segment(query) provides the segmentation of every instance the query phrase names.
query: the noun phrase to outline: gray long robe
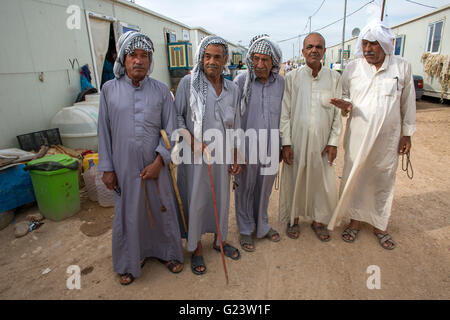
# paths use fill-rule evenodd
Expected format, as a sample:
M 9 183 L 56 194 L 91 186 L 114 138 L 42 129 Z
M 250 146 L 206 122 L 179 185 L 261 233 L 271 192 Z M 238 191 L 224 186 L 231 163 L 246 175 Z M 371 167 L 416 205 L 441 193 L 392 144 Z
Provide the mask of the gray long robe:
M 114 194 L 114 214 L 112 238 L 112 256 L 114 271 L 120 274 L 129 273 L 138 278 L 141 274 L 140 261 L 147 257 L 156 257 L 160 259 L 184 261 L 181 238 L 177 213 L 176 201 L 171 183 L 168 167 L 170 160 L 170 153 L 166 148 L 160 135 L 160 129 L 165 129 L 169 137 L 174 129 L 176 123 L 175 108 L 167 85 L 147 76 L 136 89 L 129 77 L 125 75 L 119 79 L 113 79 L 104 84 L 101 94 L 98 123 L 99 157 L 99 171 L 115 171 L 122 195 Z M 145 182 L 155 229 L 150 228 L 150 220 L 146 206 L 145 194 L 141 184 L 140 174 L 144 167 L 153 162 L 158 152 L 165 162 L 160 171 L 158 180 L 150 179 Z M 161 211 L 161 203 L 168 209 L 164 212 Z M 156 183 L 158 183 L 160 198 L 157 192 Z
M 191 164 L 179 164 L 178 169 L 178 184 L 184 208 L 188 216 L 188 229 L 187 251 L 194 251 L 203 233 L 217 233 L 210 179 L 206 162 L 195 164 L 192 160 Z M 217 129 L 222 132 L 225 140 L 225 129 L 234 129 L 239 127 L 240 118 L 237 106 L 239 95 L 237 86 L 227 79 L 223 79 L 223 90 L 218 98 L 214 88 L 209 81 L 202 128 L 203 133 L 209 129 Z M 230 175 L 228 171 L 229 164 L 213 164 L 211 166 L 222 241 L 226 242 L 228 228 L 230 189 Z M 177 90 L 175 102 L 177 114 L 178 127 L 187 129 L 193 136 L 194 126 L 190 105 L 190 82 L 191 76 L 187 75 L 180 82 Z M 216 246 L 220 244 L 217 237 Z M 203 141 L 208 145 L 211 141 Z
M 261 168 L 265 166 L 261 164 L 258 156 L 258 164 L 250 164 L 243 166 L 243 172 L 235 178 L 238 185 L 235 194 L 235 198 L 236 218 L 240 234 L 250 235 L 256 230 L 256 236 L 260 238 L 264 237 L 270 229 L 268 221 L 268 204 L 276 174 L 272 175 L 261 175 Z M 248 129 L 266 129 L 268 133 L 268 152 L 277 152 L 277 162 L 279 158 L 279 146 L 275 151 L 271 144 L 271 140 L 269 136 L 271 129 L 279 129 L 279 124 L 282 98 L 284 90 L 284 80 L 280 75 L 271 73 L 266 83 L 256 79 L 250 84 L 252 87 L 248 105 L 241 120 L 241 127 L 244 131 Z M 239 87 L 241 94 L 245 83 L 246 72 L 237 76 L 234 81 Z M 246 143 L 246 162 L 249 162 L 248 141 Z

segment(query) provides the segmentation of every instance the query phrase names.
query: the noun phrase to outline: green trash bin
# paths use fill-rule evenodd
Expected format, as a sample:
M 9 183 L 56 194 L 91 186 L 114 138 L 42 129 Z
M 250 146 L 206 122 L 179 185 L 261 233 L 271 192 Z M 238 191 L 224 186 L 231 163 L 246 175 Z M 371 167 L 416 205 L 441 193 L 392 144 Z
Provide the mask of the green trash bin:
M 78 160 L 66 155 L 57 154 L 30 161 L 24 169 L 29 170 L 38 206 L 42 215 L 46 218 L 57 221 L 64 219 L 73 215 L 80 210 L 80 199 L 78 177 Z

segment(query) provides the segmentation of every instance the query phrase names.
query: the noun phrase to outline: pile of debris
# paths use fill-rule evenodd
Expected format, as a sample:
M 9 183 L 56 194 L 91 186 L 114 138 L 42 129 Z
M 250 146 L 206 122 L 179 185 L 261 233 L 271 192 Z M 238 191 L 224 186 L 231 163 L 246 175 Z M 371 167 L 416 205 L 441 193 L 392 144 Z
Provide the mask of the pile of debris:
M 48 156 L 63 154 L 68 156 L 77 160 L 78 164 L 78 184 L 80 188 L 84 188 L 84 181 L 82 178 L 82 161 L 84 152 L 93 152 L 84 150 L 76 150 L 60 145 L 42 145 L 38 152 L 29 151 L 13 148 L 0 150 L 0 186 L 2 186 L 4 192 L 0 194 L 0 230 L 6 228 L 10 223 L 14 223 L 15 212 L 24 206 L 35 203 L 36 199 L 33 190 L 29 173 L 23 170 L 26 164 L 33 160 L 39 159 Z M 42 224 L 41 220 L 45 218 L 39 213 L 27 216 L 27 221 L 15 223 L 15 231 L 16 237 L 20 237 L 37 228 Z
M 445 55 L 428 53 L 424 53 L 421 58 L 421 60 L 424 65 L 424 71 L 427 73 L 428 77 L 434 77 L 439 79 L 442 88 L 441 93 L 441 103 L 443 103 L 444 95 L 447 91 L 450 85 L 450 55 Z

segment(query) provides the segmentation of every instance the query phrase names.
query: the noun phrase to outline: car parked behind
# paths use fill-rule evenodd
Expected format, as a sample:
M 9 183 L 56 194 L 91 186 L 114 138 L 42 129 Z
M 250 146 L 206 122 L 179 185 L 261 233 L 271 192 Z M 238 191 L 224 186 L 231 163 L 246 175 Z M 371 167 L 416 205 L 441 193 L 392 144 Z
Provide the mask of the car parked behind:
M 423 82 L 423 77 L 419 75 L 413 75 L 414 84 L 416 95 L 416 100 L 420 100 L 422 97 L 424 92 L 423 87 L 424 83 Z

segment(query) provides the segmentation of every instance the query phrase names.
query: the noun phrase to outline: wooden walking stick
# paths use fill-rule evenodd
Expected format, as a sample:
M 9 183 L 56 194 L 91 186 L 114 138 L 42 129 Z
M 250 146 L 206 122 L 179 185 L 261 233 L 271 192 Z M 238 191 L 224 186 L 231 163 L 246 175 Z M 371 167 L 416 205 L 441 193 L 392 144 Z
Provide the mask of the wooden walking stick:
M 179 191 L 176 180 L 174 169 L 175 169 L 175 165 L 171 162 L 169 164 L 169 170 L 177 201 L 180 211 L 183 223 L 185 230 L 185 234 L 187 240 L 187 238 L 188 228 L 185 215 Z M 160 132 L 167 149 L 169 150 L 171 149 L 171 145 L 169 140 L 167 134 L 163 128 Z
M 146 188 L 144 179 L 141 179 L 142 189 L 143 187 L 146 201 L 147 210 L 149 217 L 150 221 L 150 225 L 151 229 L 154 229 L 154 224 L 151 212 L 150 207 L 147 190 Z
M 227 271 L 224 253 L 223 248 L 222 239 L 219 224 L 217 209 L 215 194 L 214 187 L 212 172 L 210 162 L 210 157 L 209 150 L 205 147 L 205 152 L 207 156 L 207 162 L 209 175 L 211 186 L 212 194 L 216 224 L 218 236 L 219 238 L 221 255 L 226 279 L 226 283 L 228 286 L 229 282 L 228 273 Z
M 207 161 L 210 180 L 211 185 L 215 217 L 218 236 L 220 244 L 220 248 L 222 259 L 226 280 L 227 286 L 229 283 L 228 273 L 227 271 L 223 247 L 221 234 L 219 224 L 217 209 L 215 194 L 212 173 L 211 167 L 209 163 L 210 161 L 210 157 L 208 149 L 206 147 L 205 151 L 207 155 L 208 161 Z M 181 200 L 177 186 L 173 170 L 174 164 L 171 162 L 169 165 L 169 169 L 171 173 L 172 180 L 177 199 L 179 204 L 185 229 L 187 232 L 187 227 L 184 215 L 184 211 L 182 205 Z M 167 149 L 170 149 L 170 143 L 165 130 L 161 130 L 160 132 L 166 145 Z

